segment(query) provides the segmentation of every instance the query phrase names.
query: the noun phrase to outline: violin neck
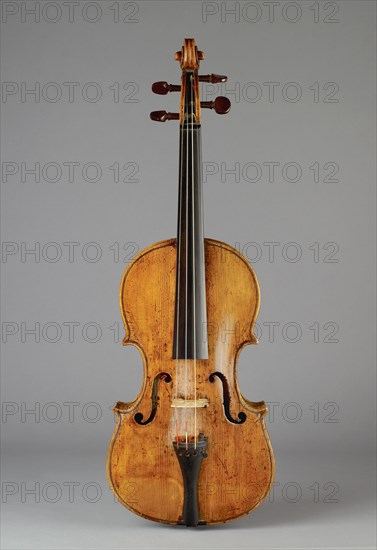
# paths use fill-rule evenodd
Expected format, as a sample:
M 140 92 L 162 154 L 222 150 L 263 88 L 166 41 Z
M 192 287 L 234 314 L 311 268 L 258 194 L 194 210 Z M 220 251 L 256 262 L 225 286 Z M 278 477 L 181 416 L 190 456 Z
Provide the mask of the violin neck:
M 179 187 L 178 208 L 177 254 L 175 313 L 175 323 L 173 349 L 173 359 L 208 359 L 205 274 L 204 238 L 203 231 L 203 204 L 201 158 L 201 126 L 193 123 L 193 118 L 188 116 L 180 127 Z M 187 100 L 189 110 L 190 96 Z

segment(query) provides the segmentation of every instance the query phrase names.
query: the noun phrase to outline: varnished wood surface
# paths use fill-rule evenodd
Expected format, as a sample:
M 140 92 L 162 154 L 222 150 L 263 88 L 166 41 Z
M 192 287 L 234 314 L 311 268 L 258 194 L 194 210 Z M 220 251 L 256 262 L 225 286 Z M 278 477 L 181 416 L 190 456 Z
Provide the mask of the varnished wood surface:
M 271 487 L 274 473 L 274 458 L 264 420 L 267 409 L 264 402 L 251 402 L 242 396 L 237 381 L 237 357 L 245 345 L 257 342 L 253 330 L 259 307 L 259 288 L 254 272 L 248 263 L 236 250 L 221 242 L 205 239 L 208 338 L 209 360 L 197 360 L 197 398 L 208 399 L 209 407 L 197 408 L 197 427 L 208 439 L 207 458 L 203 459 L 199 480 L 199 503 L 200 519 L 208 524 L 223 523 L 242 516 L 256 508 L 267 495 Z M 144 364 L 144 377 L 141 391 L 134 401 L 128 403 L 118 402 L 114 409 L 117 422 L 109 448 L 107 467 L 109 483 L 120 502 L 133 512 L 151 520 L 167 523 L 178 523 L 182 511 L 184 494 L 181 470 L 173 448 L 175 407 L 171 407 L 177 384 L 183 384 L 176 376 L 176 361 L 172 359 L 176 263 L 176 240 L 159 242 L 141 252 L 134 260 L 123 276 L 120 292 L 121 307 L 126 333 L 124 344 L 136 346 L 142 355 Z M 208 379 L 210 374 L 216 371 L 222 373 L 228 381 L 230 392 L 230 412 L 235 419 L 240 411 L 248 417 L 243 424 L 231 424 L 224 415 L 222 384 L 218 378 L 212 384 Z M 135 413 L 142 413 L 146 419 L 151 411 L 152 386 L 155 376 L 162 372 L 168 373 L 173 380 L 169 383 L 160 380 L 158 388 L 158 403 L 156 416 L 149 424 L 141 425 L 134 420 Z
M 195 123 L 200 125 L 201 117 L 199 85 L 198 72 L 200 60 L 204 59 L 204 53 L 198 50 L 195 44 L 193 37 L 185 40 L 181 51 L 175 53 L 175 59 L 179 61 L 182 71 L 179 120 L 181 125 L 183 125 L 185 120 L 185 102 L 187 81 L 186 78 L 186 72 L 188 71 L 193 73 L 193 79 L 192 88 L 194 104 L 193 108 L 195 115 Z

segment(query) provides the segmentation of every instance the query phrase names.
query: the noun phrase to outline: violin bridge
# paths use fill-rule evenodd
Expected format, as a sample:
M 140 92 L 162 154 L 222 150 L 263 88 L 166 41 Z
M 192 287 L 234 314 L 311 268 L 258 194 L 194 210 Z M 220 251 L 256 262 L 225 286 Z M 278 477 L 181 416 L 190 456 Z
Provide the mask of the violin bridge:
M 209 402 L 207 398 L 191 399 L 178 398 L 174 398 L 172 401 L 171 407 L 178 408 L 205 408 L 209 406 Z

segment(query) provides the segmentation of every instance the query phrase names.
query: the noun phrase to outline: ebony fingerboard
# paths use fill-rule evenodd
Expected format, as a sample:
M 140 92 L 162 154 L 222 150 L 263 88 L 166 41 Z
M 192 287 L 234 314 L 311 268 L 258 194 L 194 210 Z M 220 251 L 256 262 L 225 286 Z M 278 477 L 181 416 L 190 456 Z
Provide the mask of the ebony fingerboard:
M 180 163 L 177 250 L 175 321 L 173 352 L 173 359 L 208 359 L 206 304 L 205 270 L 203 224 L 203 210 L 201 164 L 201 141 L 200 126 L 188 123 L 180 127 Z

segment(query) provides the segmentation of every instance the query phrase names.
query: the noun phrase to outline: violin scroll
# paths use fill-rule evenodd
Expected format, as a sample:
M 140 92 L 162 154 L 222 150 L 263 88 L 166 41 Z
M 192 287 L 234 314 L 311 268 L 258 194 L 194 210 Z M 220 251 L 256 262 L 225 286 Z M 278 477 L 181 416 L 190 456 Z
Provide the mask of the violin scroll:
M 197 71 L 199 67 L 199 62 L 204 59 L 204 53 L 198 50 L 195 44 L 195 40 L 193 38 L 189 38 L 184 40 L 184 44 L 181 50 L 175 53 L 175 60 L 179 61 L 181 66 L 182 71 L 188 70 L 190 71 L 195 70 Z

